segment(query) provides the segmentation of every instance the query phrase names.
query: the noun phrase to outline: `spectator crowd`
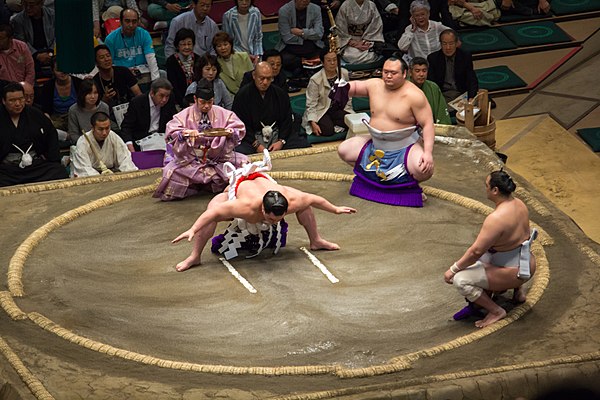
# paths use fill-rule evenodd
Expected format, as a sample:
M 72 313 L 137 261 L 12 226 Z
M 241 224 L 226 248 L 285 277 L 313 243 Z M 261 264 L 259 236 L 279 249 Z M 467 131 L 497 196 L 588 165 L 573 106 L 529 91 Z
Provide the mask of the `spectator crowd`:
M 0 91 L 2 98 L 0 109 L 0 186 L 66 178 L 68 169 L 73 177 L 104 173 L 99 166 L 100 157 L 116 171 L 136 169 L 131 159 L 133 153 L 163 146 L 166 152 L 164 166 L 172 161 L 171 141 L 182 138 L 167 131 L 174 116 L 190 108 L 212 126 L 221 124 L 216 115 L 232 115 L 242 123 L 235 128 L 238 142 L 231 144 L 228 137 L 228 149 L 242 154 L 308 147 L 307 135 L 332 136 L 345 130 L 344 116 L 352 111 L 351 102 L 341 107 L 329 101 L 327 94 L 338 78 L 349 79 L 348 70 L 339 68 L 336 53 L 329 50 L 329 26 L 335 21 L 338 53 L 342 66 L 352 66 L 354 70 L 382 64 L 391 49 L 410 66 L 407 78 L 424 91 L 434 112 L 434 123 L 450 123 L 447 102 L 466 92 L 471 99 L 478 91 L 471 55 L 462 49 L 456 30 L 466 26 L 489 26 L 499 19 L 501 12 L 528 16 L 549 13 L 547 0 L 291 0 L 282 4 L 278 14 L 279 40 L 273 49 L 263 50 L 262 13 L 252 0 L 235 0 L 232 7 L 219 17 L 219 24 L 211 18 L 212 0 L 115 0 L 92 0 L 95 68 L 87 74 L 72 75 L 59 70 L 57 62 L 56 30 L 54 0 L 0 0 Z M 297 91 L 307 86 L 305 115 L 293 113 L 288 93 Z M 164 45 L 165 64 L 161 66 L 154 47 L 160 39 Z M 191 123 L 192 116 L 180 117 L 180 124 Z M 184 129 L 198 129 L 199 120 Z M 200 111 L 210 102 L 209 112 Z

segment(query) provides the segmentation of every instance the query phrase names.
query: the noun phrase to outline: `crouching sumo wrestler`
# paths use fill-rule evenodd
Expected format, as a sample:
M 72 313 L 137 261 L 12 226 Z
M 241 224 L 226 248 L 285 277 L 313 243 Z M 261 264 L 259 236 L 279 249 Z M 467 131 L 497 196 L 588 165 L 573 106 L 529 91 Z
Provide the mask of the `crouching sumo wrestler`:
M 185 238 L 189 241 L 194 240 L 191 255 L 176 266 L 177 271 L 182 271 L 201 263 L 201 253 L 209 238 L 213 237 L 218 221 L 232 221 L 224 234 L 213 239 L 212 251 L 223 255 L 228 260 L 238 255 L 237 249 L 250 250 L 251 257 L 258 254 L 265 248 L 270 247 L 275 249 L 275 254 L 286 242 L 287 224 L 283 219 L 285 215 L 295 213 L 298 221 L 305 229 L 309 239 L 311 249 L 339 250 L 339 245 L 322 239 L 318 231 L 312 207 L 336 214 L 351 214 L 356 212 L 354 208 L 334 205 L 322 197 L 277 184 L 266 172 L 272 169 L 268 150 L 264 150 L 264 161 L 246 165 L 236 170 L 232 165 L 228 165 L 230 181 L 229 187 L 222 193 L 214 197 L 192 227 L 174 239 L 175 243 Z
M 520 287 L 534 275 L 536 267 L 535 257 L 531 252 L 530 246 L 537 236 L 537 232 L 534 228 L 530 233 L 528 209 L 522 201 L 511 196 L 517 186 L 505 171 L 495 171 L 486 178 L 486 191 L 488 199 L 496 204 L 495 210 L 487 216 L 477 238 L 464 255 L 445 272 L 444 278 L 447 283 L 453 284 L 468 301 L 486 310 L 488 315 L 474 324 L 478 327 L 482 328 L 500 320 L 506 316 L 506 311 L 492 300 L 487 292 L 499 292 L 514 289 L 514 299 L 520 303 L 526 300 L 524 290 Z M 470 304 L 467 308 L 474 309 Z

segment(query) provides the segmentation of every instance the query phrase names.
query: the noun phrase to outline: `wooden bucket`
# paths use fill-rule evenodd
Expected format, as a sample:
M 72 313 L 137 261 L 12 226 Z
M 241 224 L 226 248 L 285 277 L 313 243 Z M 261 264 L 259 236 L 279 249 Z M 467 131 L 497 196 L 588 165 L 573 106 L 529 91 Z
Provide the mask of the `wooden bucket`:
M 495 150 L 496 141 L 495 140 L 495 133 L 496 127 L 495 120 L 491 114 L 490 104 L 488 101 L 488 91 L 482 88 L 472 100 L 465 105 L 464 121 L 461 121 L 457 116 L 457 122 L 459 125 L 463 125 L 477 137 L 481 141 L 487 145 L 490 149 Z M 474 112 L 475 107 L 479 107 L 480 111 L 475 117 Z
M 496 143 L 495 136 L 496 125 L 493 117 L 490 117 L 490 123 L 486 125 L 477 126 L 476 124 L 473 129 L 469 129 L 478 139 L 487 145 L 490 149 L 495 150 Z

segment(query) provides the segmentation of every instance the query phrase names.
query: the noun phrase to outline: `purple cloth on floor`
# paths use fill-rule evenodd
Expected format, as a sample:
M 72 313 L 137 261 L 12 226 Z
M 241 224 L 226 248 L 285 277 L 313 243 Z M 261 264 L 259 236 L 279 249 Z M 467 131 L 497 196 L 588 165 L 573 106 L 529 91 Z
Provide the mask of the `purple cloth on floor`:
M 141 170 L 155 168 L 159 167 L 163 167 L 163 162 L 165 151 L 163 150 L 150 150 L 148 151 L 132 152 L 131 154 L 133 163 Z
M 457 321 L 461 320 L 466 319 L 472 316 L 475 317 L 483 317 L 483 316 L 482 312 L 474 308 L 472 304 L 470 302 L 469 304 L 459 311 L 453 315 L 453 319 Z

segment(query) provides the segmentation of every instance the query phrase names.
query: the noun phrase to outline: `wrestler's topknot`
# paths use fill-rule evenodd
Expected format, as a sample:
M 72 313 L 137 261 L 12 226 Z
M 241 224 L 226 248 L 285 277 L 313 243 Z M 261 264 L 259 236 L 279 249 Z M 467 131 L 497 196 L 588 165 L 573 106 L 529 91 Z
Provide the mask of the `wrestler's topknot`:
M 490 175 L 490 180 L 489 185 L 492 190 L 495 186 L 503 196 L 508 196 L 516 190 L 516 185 L 513 180 L 511 176 L 505 171 L 502 168 L 501 170 L 492 172 Z
M 283 216 L 287 211 L 288 207 L 288 203 L 286 198 L 280 192 L 271 190 L 266 193 L 263 198 L 263 206 L 266 213 L 271 213 L 277 216 Z

